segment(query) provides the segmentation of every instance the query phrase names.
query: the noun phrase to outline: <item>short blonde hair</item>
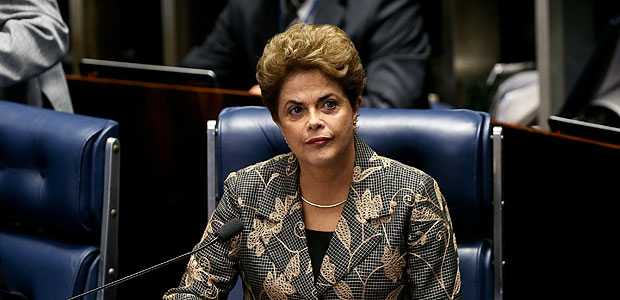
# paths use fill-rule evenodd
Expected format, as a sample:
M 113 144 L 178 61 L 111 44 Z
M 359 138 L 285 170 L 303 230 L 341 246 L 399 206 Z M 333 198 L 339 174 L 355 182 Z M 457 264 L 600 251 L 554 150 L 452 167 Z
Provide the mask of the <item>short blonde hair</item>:
M 256 77 L 261 89 L 263 103 L 277 120 L 277 107 L 280 90 L 285 79 L 292 73 L 299 70 L 318 69 L 337 82 L 341 86 L 351 105 L 354 109 L 357 98 L 362 94 L 366 81 L 366 76 L 358 53 L 353 43 L 344 31 L 333 25 L 296 24 L 284 32 L 273 37 L 265 46 L 263 54 L 258 63 Z

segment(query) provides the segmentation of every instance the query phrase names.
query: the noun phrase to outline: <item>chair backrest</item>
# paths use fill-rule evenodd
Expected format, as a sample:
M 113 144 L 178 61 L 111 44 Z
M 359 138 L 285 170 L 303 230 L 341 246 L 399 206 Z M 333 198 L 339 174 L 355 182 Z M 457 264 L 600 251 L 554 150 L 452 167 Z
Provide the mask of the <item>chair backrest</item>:
M 493 228 L 492 220 L 493 174 L 493 162 L 490 121 L 488 113 L 465 110 L 365 109 L 361 108 L 358 121 L 358 135 L 380 155 L 392 158 L 425 171 L 436 179 L 449 205 L 458 243 L 462 278 L 462 291 L 464 299 L 491 299 L 493 295 L 493 270 L 491 259 Z M 212 122 L 209 127 L 208 142 L 210 176 L 218 179 L 209 183 L 209 215 L 214 208 L 219 197 L 213 187 L 220 191 L 227 174 L 249 165 L 290 151 L 267 109 L 263 107 L 235 107 L 223 109 L 216 124 Z
M 9 290 L 20 292 L 30 299 L 65 299 L 115 279 L 117 272 L 118 183 L 119 157 L 118 125 L 115 121 L 53 111 L 0 100 L 0 260 L 5 273 Z M 114 298 L 115 290 L 111 289 L 88 298 L 95 299 Z

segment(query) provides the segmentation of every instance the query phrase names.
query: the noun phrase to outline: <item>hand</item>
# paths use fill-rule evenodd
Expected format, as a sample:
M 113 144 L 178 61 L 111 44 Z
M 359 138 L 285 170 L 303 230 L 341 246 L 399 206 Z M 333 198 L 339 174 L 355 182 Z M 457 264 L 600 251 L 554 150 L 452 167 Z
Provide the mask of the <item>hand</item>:
M 261 90 L 259 85 L 257 84 L 248 90 L 248 91 L 250 94 L 258 96 L 261 96 Z

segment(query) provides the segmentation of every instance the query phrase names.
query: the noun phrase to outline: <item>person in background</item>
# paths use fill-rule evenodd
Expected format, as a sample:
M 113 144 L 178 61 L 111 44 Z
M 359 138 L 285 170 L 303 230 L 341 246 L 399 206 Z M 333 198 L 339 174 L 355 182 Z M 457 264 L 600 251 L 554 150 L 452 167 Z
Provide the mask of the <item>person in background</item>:
M 0 99 L 13 101 L 35 106 L 51 108 L 58 111 L 73 112 L 72 105 L 66 80 L 61 61 L 69 47 L 69 29 L 61 17 L 56 0 L 1 0 L 0 5 Z
M 356 124 L 366 77 L 357 51 L 345 32 L 332 25 L 297 24 L 275 37 L 268 43 L 258 64 L 256 77 L 261 87 L 263 101 L 292 151 L 232 173 L 225 180 L 222 198 L 215 210 L 197 247 L 209 242 L 220 227 L 233 219 L 240 219 L 244 227 L 241 233 L 228 242 L 211 244 L 191 257 L 179 287 L 171 289 L 164 295 L 164 299 L 225 299 L 240 275 L 243 280 L 245 299 L 460 299 L 460 278 L 456 240 L 447 204 L 434 179 L 422 171 L 377 154 L 356 133 Z
M 269 38 L 296 23 L 331 24 L 342 28 L 354 42 L 366 71 L 368 79 L 363 95 L 362 107 L 393 108 L 428 108 L 429 104 L 424 89 L 426 75 L 426 63 L 431 51 L 427 34 L 423 28 L 420 0 L 345 0 L 335 1 L 327 0 L 230 0 L 220 15 L 213 30 L 201 46 L 193 48 L 179 65 L 186 67 L 210 69 L 216 73 L 221 87 L 244 90 L 250 89 L 254 94 L 261 94 L 254 77 L 255 67 Z

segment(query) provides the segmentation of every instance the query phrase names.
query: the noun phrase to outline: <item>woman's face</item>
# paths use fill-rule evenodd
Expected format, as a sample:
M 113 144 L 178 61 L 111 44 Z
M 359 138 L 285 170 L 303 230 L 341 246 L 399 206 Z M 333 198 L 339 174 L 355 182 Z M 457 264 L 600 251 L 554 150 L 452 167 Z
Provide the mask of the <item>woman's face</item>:
M 353 142 L 354 120 L 358 112 L 361 97 L 357 99 L 355 109 L 352 108 L 340 85 L 317 69 L 294 72 L 286 78 L 281 88 L 278 100 L 277 113 L 279 120 L 275 120 L 286 139 L 289 146 L 298 158 L 300 163 L 319 167 L 332 166 L 340 160 L 350 158 L 354 159 L 354 146 Z

